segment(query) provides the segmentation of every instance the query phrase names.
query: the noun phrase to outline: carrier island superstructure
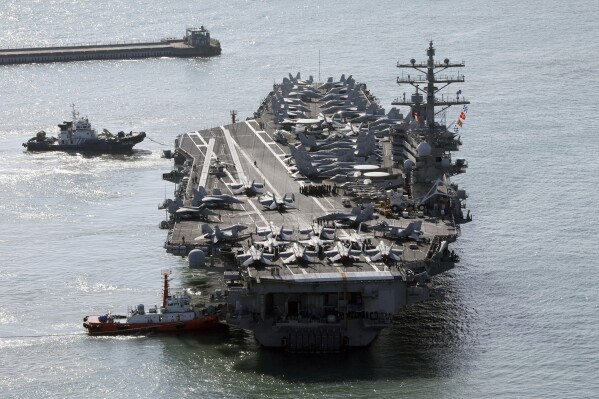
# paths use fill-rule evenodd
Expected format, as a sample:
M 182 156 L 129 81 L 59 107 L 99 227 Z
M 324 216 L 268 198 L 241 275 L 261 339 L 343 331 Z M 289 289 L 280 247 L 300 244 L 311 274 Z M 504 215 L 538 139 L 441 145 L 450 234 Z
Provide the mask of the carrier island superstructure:
M 439 91 L 451 83 L 464 81 L 464 75 L 453 77 L 437 75 L 447 68 L 464 67 L 464 63 L 436 62 L 431 41 L 426 62 L 398 64 L 398 68 L 415 70 L 396 78 L 399 85 L 413 85 L 414 93 L 394 100 L 393 105 L 409 107 L 405 114 L 393 107 L 387 114 L 363 83 L 357 83 L 351 76 L 322 83 L 292 75 L 275 85 L 252 118 L 237 123 L 234 110 L 229 125 L 178 136 L 174 153 L 168 152 L 176 167 L 162 178 L 176 183 L 175 197 L 161 204 L 168 217 L 160 226 L 169 230 L 165 248 L 175 255 L 187 256 L 190 266 L 224 274 L 222 287 L 216 287 L 209 299 L 221 303 L 223 322 L 251 331 L 262 345 L 294 351 L 330 351 L 369 345 L 405 306 L 429 299 L 431 277 L 453 268 L 459 258 L 449 246 L 459 235 L 459 225 L 471 219 L 463 213 L 467 193 L 449 178 L 466 170 L 467 162 L 451 157 L 461 147 L 460 137 L 435 117 L 451 106 L 469 104 L 461 95 L 437 97 Z

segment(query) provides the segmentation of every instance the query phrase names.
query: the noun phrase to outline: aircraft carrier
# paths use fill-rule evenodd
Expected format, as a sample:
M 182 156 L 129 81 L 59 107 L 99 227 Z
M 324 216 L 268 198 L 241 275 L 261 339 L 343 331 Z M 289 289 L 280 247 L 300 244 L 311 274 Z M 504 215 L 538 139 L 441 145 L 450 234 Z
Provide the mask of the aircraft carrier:
M 158 206 L 167 213 L 161 227 L 169 230 L 164 249 L 175 255 L 187 256 L 190 267 L 223 272 L 222 285 L 213 290 L 210 300 L 221 304 L 222 321 L 253 332 L 260 345 L 301 352 L 328 352 L 369 345 L 403 307 L 429 299 L 431 277 L 453 268 L 460 258 L 449 246 L 460 234 L 459 225 L 472 219 L 464 213 L 466 193 L 449 179 L 467 169 L 467 161 L 451 157 L 460 147 L 459 126 L 434 119 L 453 105 L 463 106 L 457 113 L 460 127 L 466 116 L 468 101 L 461 95 L 438 97 L 438 91 L 452 83 L 464 82 L 464 75 L 442 76 L 437 72 L 465 66 L 463 62 L 435 61 L 435 50 L 431 41 L 425 62 L 398 63 L 397 68 L 413 70 L 398 77 L 396 83 L 413 87 L 413 94 L 396 99 L 392 104 L 407 108 L 405 114 L 393 107 L 387 114 L 364 84 L 346 76 L 317 83 L 312 77 L 303 81 L 298 73 L 275 85 L 252 118 L 238 122 L 232 110 L 232 124 L 180 135 L 175 141 L 175 151 L 165 151 L 165 156 L 174 158 L 174 168 L 162 178 L 175 184 L 174 196 Z

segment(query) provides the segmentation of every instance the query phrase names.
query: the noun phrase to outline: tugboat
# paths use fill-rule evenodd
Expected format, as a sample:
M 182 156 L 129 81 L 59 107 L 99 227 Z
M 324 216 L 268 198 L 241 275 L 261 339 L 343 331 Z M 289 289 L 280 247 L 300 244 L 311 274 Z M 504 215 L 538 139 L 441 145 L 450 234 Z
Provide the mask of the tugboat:
M 124 154 L 131 153 L 133 146 L 142 141 L 146 136 L 145 132 L 134 132 L 126 133 L 122 131 L 115 136 L 105 129 L 99 135 L 92 126 L 87 118 L 80 117 L 73 104 L 72 121 L 66 121 L 58 125 L 60 129 L 58 138 L 52 136 L 48 137 L 44 131 L 40 131 L 23 145 L 29 151 L 60 151 L 101 154 Z
M 117 335 L 174 332 L 182 332 L 203 330 L 215 327 L 220 323 L 216 308 L 211 306 L 206 309 L 194 309 L 191 304 L 191 296 L 185 291 L 177 292 L 173 295 L 169 295 L 169 282 L 170 270 L 161 272 L 164 280 L 163 301 L 161 308 L 155 306 L 146 311 L 143 304 L 130 308 L 127 315 L 113 315 L 109 313 L 103 315 L 85 316 L 83 320 L 83 327 L 87 329 L 90 335 Z

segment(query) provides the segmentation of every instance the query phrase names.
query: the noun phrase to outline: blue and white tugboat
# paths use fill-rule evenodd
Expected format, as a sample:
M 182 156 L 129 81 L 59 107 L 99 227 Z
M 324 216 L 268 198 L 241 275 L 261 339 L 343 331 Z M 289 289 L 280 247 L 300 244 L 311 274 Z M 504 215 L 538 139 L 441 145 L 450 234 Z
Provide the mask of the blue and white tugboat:
M 135 132 L 125 133 L 121 130 L 116 136 L 105 130 L 99 134 L 91 125 L 87 118 L 80 117 L 73 104 L 73 109 L 72 113 L 73 117 L 72 121 L 66 121 L 58 125 L 60 129 L 59 137 L 47 136 L 45 131 L 40 131 L 23 145 L 29 151 L 59 151 L 100 154 L 124 154 L 131 153 L 134 145 L 144 140 L 146 136 L 145 132 Z

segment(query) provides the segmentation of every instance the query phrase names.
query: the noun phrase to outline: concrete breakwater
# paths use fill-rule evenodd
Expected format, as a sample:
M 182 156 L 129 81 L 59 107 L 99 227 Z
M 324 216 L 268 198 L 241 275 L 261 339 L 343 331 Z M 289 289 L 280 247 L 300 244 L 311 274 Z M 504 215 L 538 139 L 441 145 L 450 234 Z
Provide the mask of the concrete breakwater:
M 0 65 L 78 61 L 132 59 L 158 57 L 183 57 L 212 56 L 221 54 L 221 47 L 219 41 L 210 37 L 210 32 L 203 27 L 198 28 L 188 28 L 183 39 L 165 39 L 158 42 L 114 44 L 88 45 L 55 47 L 47 47 L 12 49 L 0 49 Z

